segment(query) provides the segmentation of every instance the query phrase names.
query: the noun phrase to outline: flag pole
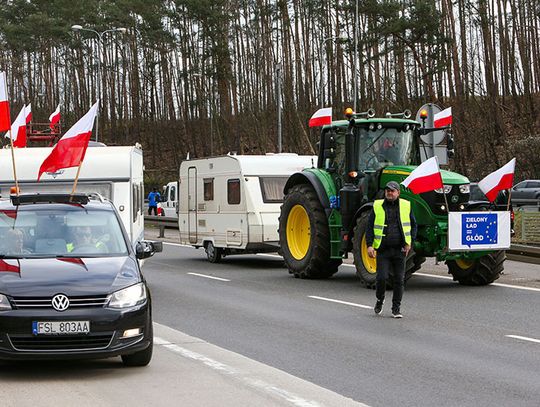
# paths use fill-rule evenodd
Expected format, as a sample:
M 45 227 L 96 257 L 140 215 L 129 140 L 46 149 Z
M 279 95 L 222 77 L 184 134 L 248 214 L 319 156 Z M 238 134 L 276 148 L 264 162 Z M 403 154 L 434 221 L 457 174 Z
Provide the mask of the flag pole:
M 510 204 L 511 200 L 511 197 L 512 189 L 507 190 L 509 191 L 509 195 L 507 205 L 507 211 L 509 211 Z
M 73 188 L 71 194 L 72 195 L 74 195 L 76 188 L 80 172 L 82 164 L 83 161 L 81 160 L 78 167 L 76 175 L 74 182 Z
M 19 196 L 19 189 L 17 176 L 16 172 L 15 159 L 14 148 L 11 128 L 7 131 L 9 132 L 9 136 L 11 149 L 12 161 L 13 171 L 15 183 L 16 191 L 16 195 Z

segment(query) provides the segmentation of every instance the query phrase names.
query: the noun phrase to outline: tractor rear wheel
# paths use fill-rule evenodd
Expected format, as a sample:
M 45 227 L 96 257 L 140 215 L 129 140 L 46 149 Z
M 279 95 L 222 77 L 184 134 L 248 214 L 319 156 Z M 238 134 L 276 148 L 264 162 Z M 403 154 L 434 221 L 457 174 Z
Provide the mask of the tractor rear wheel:
M 352 240 L 353 246 L 352 250 L 355 264 L 357 277 L 361 280 L 362 284 L 368 288 L 374 288 L 376 281 L 376 259 L 370 258 L 367 253 L 366 234 L 369 212 L 366 212 L 357 219 L 357 224 L 354 230 L 354 235 Z M 406 260 L 404 282 L 408 281 L 414 272 L 421 268 L 421 264 L 425 262 L 426 258 L 418 255 L 411 249 Z M 389 275 L 387 282 L 387 287 L 392 288 L 392 275 Z
M 367 251 L 366 234 L 369 212 L 364 212 L 357 220 L 352 241 L 352 249 L 356 274 L 363 285 L 367 288 L 374 288 L 376 281 L 376 258 L 369 257 Z
M 453 277 L 453 279 L 463 285 L 475 286 L 486 285 L 491 283 L 498 279 L 504 268 L 504 262 L 506 259 L 506 255 L 505 251 L 497 251 L 473 260 L 462 259 L 446 261 L 449 272 Z
M 328 278 L 337 272 L 342 260 L 330 258 L 330 235 L 328 221 L 324 209 L 311 185 L 305 184 L 300 184 L 292 187 L 286 195 L 281 210 L 279 221 L 279 228 L 280 246 L 284 260 L 291 274 L 298 278 Z

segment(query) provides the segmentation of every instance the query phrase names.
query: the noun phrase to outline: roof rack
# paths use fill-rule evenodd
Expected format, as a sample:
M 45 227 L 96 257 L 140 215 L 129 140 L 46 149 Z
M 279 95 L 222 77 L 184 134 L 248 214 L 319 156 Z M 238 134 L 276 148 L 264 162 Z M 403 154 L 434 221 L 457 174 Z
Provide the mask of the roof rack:
M 86 194 L 53 194 L 55 193 L 41 194 L 35 194 L 11 195 L 11 200 L 12 204 L 16 206 L 28 204 L 45 203 L 72 203 L 84 205 L 88 204 L 89 200 L 89 196 Z

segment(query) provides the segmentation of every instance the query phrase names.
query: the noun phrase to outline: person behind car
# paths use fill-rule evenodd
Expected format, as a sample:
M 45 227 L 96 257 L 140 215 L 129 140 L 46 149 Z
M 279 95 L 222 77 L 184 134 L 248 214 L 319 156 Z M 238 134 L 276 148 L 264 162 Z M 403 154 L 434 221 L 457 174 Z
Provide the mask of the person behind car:
M 148 209 L 148 214 L 151 215 L 153 210 L 155 216 L 159 215 L 158 214 L 157 205 L 161 200 L 161 196 L 157 189 L 157 188 L 154 187 L 152 191 L 148 195 L 148 200 L 149 204 Z

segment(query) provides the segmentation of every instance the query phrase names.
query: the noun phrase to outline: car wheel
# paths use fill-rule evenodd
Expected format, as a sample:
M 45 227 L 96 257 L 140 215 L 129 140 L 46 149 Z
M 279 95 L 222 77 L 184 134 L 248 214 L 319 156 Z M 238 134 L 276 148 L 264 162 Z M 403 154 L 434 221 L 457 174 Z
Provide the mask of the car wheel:
M 124 365 L 130 367 L 140 367 L 147 366 L 150 362 L 152 358 L 153 350 L 153 329 L 151 329 L 150 334 L 150 342 L 149 346 L 145 349 L 141 351 L 132 354 L 122 355 L 121 357 Z

